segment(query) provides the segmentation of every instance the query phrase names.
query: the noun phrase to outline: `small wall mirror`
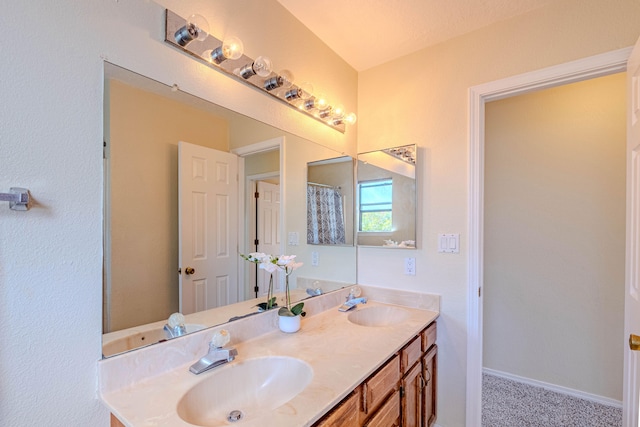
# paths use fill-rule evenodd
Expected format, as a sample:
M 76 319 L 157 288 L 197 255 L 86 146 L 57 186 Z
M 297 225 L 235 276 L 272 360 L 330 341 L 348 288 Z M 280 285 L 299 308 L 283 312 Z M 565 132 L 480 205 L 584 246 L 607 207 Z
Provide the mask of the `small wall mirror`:
M 357 171 L 356 202 L 357 242 L 358 246 L 370 246 L 401 249 L 416 249 L 416 174 L 417 152 L 416 145 L 406 145 L 358 154 Z
M 307 164 L 307 244 L 314 245 L 341 245 L 354 246 L 354 203 L 354 165 L 353 158 L 346 156 L 313 162 Z

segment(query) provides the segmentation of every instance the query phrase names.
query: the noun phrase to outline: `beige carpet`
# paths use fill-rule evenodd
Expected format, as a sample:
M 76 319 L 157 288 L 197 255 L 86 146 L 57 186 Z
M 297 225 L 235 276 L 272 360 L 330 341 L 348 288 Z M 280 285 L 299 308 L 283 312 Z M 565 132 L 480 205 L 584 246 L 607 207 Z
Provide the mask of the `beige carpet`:
M 609 406 L 540 388 L 488 374 L 483 374 L 482 405 L 482 427 L 554 427 L 558 426 L 587 427 L 622 427 L 622 410 L 618 407 Z

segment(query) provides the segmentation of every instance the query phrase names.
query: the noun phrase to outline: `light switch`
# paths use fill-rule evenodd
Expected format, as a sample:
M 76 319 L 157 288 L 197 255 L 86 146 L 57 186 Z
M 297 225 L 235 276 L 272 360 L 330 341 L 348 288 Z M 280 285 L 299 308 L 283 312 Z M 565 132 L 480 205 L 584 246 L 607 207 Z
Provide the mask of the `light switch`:
M 438 234 L 438 253 L 459 253 L 459 240 L 460 234 Z
M 319 254 L 317 251 L 313 251 L 311 255 L 312 255 L 312 259 L 311 262 L 312 266 L 318 266 L 319 264 Z
M 288 235 L 288 244 L 291 246 L 295 246 L 299 245 L 299 233 L 297 232 L 289 232 Z

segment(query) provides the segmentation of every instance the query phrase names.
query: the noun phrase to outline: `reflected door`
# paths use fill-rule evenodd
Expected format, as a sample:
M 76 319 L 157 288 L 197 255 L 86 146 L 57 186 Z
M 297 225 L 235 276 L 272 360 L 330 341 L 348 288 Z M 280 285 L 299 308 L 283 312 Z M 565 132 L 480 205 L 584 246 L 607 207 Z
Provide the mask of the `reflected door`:
M 258 243 L 257 248 L 257 252 L 279 256 L 280 246 L 280 186 L 262 181 L 257 181 L 257 190 L 258 196 L 256 201 L 257 221 L 257 231 L 256 231 Z M 267 296 L 270 274 L 266 270 L 258 269 L 257 274 L 257 278 L 258 296 Z M 283 291 L 280 287 L 280 282 L 274 272 L 274 292 Z
M 179 219 L 180 313 L 187 314 L 237 302 L 238 297 L 237 262 L 238 197 L 237 184 L 238 164 L 237 155 L 183 142 L 179 142 L 178 148 L 179 204 Z

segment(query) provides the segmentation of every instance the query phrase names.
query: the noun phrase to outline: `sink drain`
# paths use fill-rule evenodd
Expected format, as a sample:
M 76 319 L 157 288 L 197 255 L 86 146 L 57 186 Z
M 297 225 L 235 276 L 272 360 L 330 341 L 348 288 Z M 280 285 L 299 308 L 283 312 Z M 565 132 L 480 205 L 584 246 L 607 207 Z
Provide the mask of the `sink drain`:
M 227 418 L 229 422 L 236 422 L 242 419 L 243 415 L 243 413 L 239 410 L 235 410 L 231 411 L 227 417 Z

